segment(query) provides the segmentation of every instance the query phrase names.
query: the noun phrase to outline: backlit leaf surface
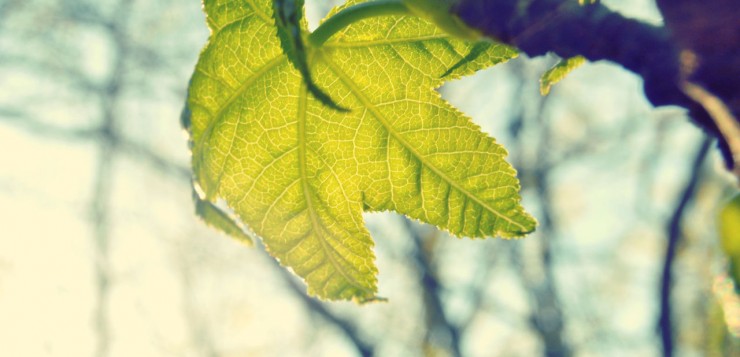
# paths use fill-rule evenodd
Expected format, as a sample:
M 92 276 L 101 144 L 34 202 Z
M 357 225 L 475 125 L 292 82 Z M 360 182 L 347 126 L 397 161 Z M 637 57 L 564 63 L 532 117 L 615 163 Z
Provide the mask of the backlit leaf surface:
M 513 168 L 504 160 L 507 151 L 484 133 L 470 120 L 440 98 L 434 89 L 442 84 L 441 76 L 472 51 L 473 44 L 451 38 L 432 25 L 415 17 L 392 16 L 373 18 L 354 23 L 317 49 L 309 48 L 308 60 L 315 83 L 349 112 L 340 112 L 324 105 L 307 93 L 305 82 L 283 53 L 273 20 L 270 0 L 204 0 L 204 7 L 212 34 L 199 59 L 192 81 L 188 100 L 195 180 L 206 201 L 224 200 L 238 216 L 263 241 L 268 251 L 307 282 L 309 293 L 325 299 L 353 299 L 364 302 L 376 298 L 377 284 L 372 240 L 363 224 L 362 212 L 392 210 L 435 225 L 458 236 L 477 237 L 497 236 L 518 237 L 534 230 L 535 222 L 519 205 L 519 184 Z M 516 52 L 504 46 L 491 44 L 485 52 L 449 73 L 444 79 L 456 78 L 514 57 Z
M 195 213 L 205 221 L 209 226 L 226 234 L 250 246 L 253 244 L 251 237 L 246 234 L 237 222 L 211 202 L 197 198 L 195 200 Z
M 551 87 L 566 77 L 571 72 L 586 62 L 585 58 L 581 56 L 577 56 L 565 59 L 562 59 L 556 64 L 542 75 L 540 81 L 540 91 L 543 96 L 549 94 Z
M 728 259 L 730 267 L 730 275 L 735 283 L 736 289 L 740 289 L 740 194 L 737 194 L 732 200 L 728 202 L 720 212 L 719 229 L 721 247 Z

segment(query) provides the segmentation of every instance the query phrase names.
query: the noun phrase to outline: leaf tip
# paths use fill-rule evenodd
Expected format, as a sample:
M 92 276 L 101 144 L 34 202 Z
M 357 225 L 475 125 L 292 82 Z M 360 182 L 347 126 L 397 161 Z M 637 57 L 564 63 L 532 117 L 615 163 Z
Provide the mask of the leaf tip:
M 540 78 L 540 92 L 543 97 L 549 94 L 552 86 L 566 77 L 571 72 L 586 62 L 585 58 L 581 56 L 576 56 L 566 59 L 562 59 L 556 64 L 544 73 Z
M 199 197 L 195 190 L 194 191 L 193 195 L 195 203 L 195 213 L 200 218 L 209 226 L 228 236 L 233 238 L 239 242 L 248 246 L 253 246 L 254 242 L 241 225 L 236 219 L 225 212 L 212 203 Z
M 551 87 L 551 86 L 552 85 L 544 83 L 541 79 L 540 84 L 540 92 L 541 96 L 546 96 L 549 94 Z

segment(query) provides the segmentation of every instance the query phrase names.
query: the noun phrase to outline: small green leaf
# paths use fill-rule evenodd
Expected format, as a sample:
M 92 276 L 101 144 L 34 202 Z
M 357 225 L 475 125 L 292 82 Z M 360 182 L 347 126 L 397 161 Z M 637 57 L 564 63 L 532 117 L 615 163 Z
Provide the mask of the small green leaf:
M 721 244 L 722 249 L 726 255 L 730 263 L 730 275 L 735 283 L 736 288 L 740 288 L 740 193 L 729 202 L 725 206 L 720 213 L 719 228 Z
M 307 83 L 285 54 L 275 28 L 270 0 L 205 0 L 204 5 L 212 35 L 197 64 L 189 92 L 194 177 L 206 200 L 212 202 L 222 198 L 241 220 L 261 238 L 269 252 L 307 282 L 309 293 L 325 299 L 367 301 L 376 299 L 377 283 L 373 242 L 363 222 L 362 211 L 394 211 L 437 226 L 461 237 L 519 237 L 534 230 L 535 220 L 520 207 L 519 185 L 515 171 L 505 160 L 506 150 L 485 134 L 471 120 L 444 101 L 434 89 L 444 84 L 440 77 L 473 50 L 475 44 L 454 38 L 419 17 L 397 15 L 364 19 L 331 36 L 321 47 L 309 47 L 308 67 L 316 83 L 349 112 L 342 112 L 328 108 L 308 92 Z M 502 45 L 490 44 L 474 59 L 459 66 L 446 79 L 466 75 L 516 56 L 516 51 Z M 351 1 L 331 14 L 358 2 Z M 309 32 L 302 23 L 302 37 Z
M 246 234 L 242 228 L 234 219 L 210 202 L 199 198 L 195 195 L 194 202 L 195 200 L 196 214 L 208 225 L 250 246 L 254 244 L 251 238 Z
M 487 52 L 491 47 L 491 43 L 483 41 L 476 43 L 471 49 L 466 56 L 452 66 L 446 71 L 442 74 L 441 78 L 444 78 L 452 74 L 460 68 L 474 61 Z
M 549 94 L 551 86 L 562 80 L 565 76 L 578 67 L 585 63 L 585 58 L 581 56 L 576 56 L 566 59 L 562 59 L 554 66 L 543 74 L 540 80 L 540 91 L 543 96 Z

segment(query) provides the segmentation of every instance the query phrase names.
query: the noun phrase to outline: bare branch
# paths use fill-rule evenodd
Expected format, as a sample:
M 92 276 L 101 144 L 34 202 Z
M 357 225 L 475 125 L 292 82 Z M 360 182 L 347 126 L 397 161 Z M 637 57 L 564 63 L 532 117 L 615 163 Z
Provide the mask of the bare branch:
M 515 46 L 531 56 L 539 56 L 551 52 L 565 58 L 581 55 L 592 61 L 606 60 L 619 64 L 642 77 L 646 98 L 656 106 L 675 105 L 687 108 L 693 120 L 711 136 L 717 137 L 728 167 L 732 168 L 733 162 L 729 149 L 715 122 L 711 119 L 704 107 L 685 94 L 679 85 L 682 77 L 681 47 L 668 28 L 654 26 L 621 16 L 598 3 L 582 6 L 572 0 L 534 0 L 523 2 L 515 2 L 507 0 L 459 0 L 456 12 L 470 26 L 479 30 L 492 39 Z M 740 13 L 740 7 L 736 1 L 712 0 L 701 2 L 707 8 L 736 14 Z M 708 72 L 706 78 L 722 77 L 721 83 L 727 83 L 727 74 Z M 729 20 L 724 26 L 728 26 L 727 34 L 737 29 L 737 21 Z M 736 40 L 726 46 L 734 48 Z M 727 61 L 740 61 L 739 59 L 726 58 Z M 722 7 L 715 6 L 720 3 L 728 6 Z M 706 18 L 706 23 L 716 23 Z M 686 3 L 697 3 L 693 1 L 682 1 Z
M 711 139 L 704 139 L 701 144 L 694 158 L 688 181 L 680 196 L 679 201 L 667 225 L 667 244 L 665 250 L 664 259 L 661 277 L 660 292 L 660 311 L 658 323 L 663 351 L 663 355 L 667 357 L 673 356 L 674 352 L 674 335 L 672 317 L 672 307 L 671 300 L 673 264 L 675 259 L 677 250 L 682 236 L 682 231 L 681 224 L 687 207 L 693 198 L 697 187 L 701 179 L 702 167 L 709 150 L 711 142 Z
M 427 339 L 431 339 L 429 333 L 437 329 L 441 330 L 445 334 L 448 339 L 448 348 L 453 356 L 458 357 L 462 356 L 461 349 L 460 328 L 449 319 L 445 310 L 442 300 L 443 289 L 439 281 L 431 260 L 429 250 L 422 241 L 422 238 L 414 228 L 410 220 L 404 218 L 405 226 L 409 235 L 414 243 L 413 257 L 416 263 L 422 284 L 422 292 L 426 306 L 428 324 Z

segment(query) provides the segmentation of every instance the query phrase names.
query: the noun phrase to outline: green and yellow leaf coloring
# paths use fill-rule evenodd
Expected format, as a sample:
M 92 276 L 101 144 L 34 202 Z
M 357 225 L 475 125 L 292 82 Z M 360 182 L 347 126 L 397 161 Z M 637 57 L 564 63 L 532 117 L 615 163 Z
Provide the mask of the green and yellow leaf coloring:
M 736 194 L 734 198 L 727 203 L 722 209 L 719 216 L 719 231 L 721 247 L 728 259 L 730 268 L 729 271 L 737 289 L 740 289 L 740 194 Z
M 223 199 L 235 213 L 264 243 L 269 252 L 307 282 L 309 293 L 325 299 L 354 299 L 362 302 L 376 298 L 377 284 L 372 240 L 363 223 L 362 211 L 394 211 L 437 226 L 458 236 L 479 237 L 495 236 L 518 237 L 534 230 L 535 222 L 520 206 L 519 185 L 514 169 L 505 161 L 506 151 L 434 91 L 442 84 L 441 76 L 468 54 L 474 45 L 451 37 L 425 21 L 412 16 L 391 16 L 372 18 L 353 23 L 318 48 L 308 47 L 308 60 L 315 83 L 348 112 L 333 110 L 310 95 L 300 74 L 283 53 L 273 19 L 270 0 L 204 0 L 204 7 L 212 34 L 199 59 L 191 84 L 188 101 L 195 182 L 208 202 Z M 455 78 L 512 58 L 517 52 L 502 45 L 491 44 L 485 52 L 451 72 L 445 79 Z
M 211 202 L 195 197 L 195 209 L 196 215 L 202 218 L 209 226 L 246 244 L 252 246 L 253 242 L 249 236 L 245 233 L 243 228 L 232 218 Z
M 562 59 L 556 64 L 542 75 L 540 79 L 540 92 L 542 96 L 548 95 L 552 86 L 566 77 L 571 72 L 586 62 L 585 58 L 581 56 L 577 56 L 565 59 Z

